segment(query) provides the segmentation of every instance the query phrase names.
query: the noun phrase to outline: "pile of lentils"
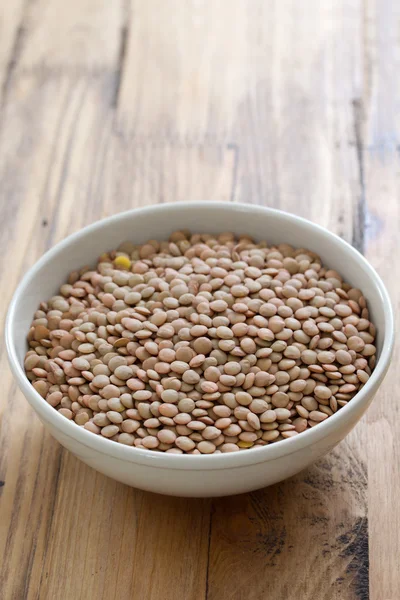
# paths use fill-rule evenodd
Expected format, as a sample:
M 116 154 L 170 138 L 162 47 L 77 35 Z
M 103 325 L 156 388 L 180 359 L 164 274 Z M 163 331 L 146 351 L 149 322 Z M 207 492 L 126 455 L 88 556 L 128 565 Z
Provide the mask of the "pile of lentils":
M 215 235 L 175 231 L 166 242 L 151 240 L 141 246 L 125 241 L 120 247 L 99 257 L 96 268 L 85 267 L 71 273 L 57 295 L 42 303 L 36 312 L 28 336 L 29 349 L 25 359 L 25 373 L 38 393 L 59 413 L 90 432 L 128 446 L 177 454 L 209 454 L 257 448 L 298 435 L 322 422 L 346 405 L 368 380 L 376 362 L 375 332 L 362 291 L 344 282 L 337 272 L 323 266 L 320 257 L 309 250 L 284 244 L 269 247 L 266 242 L 256 243 L 250 236 L 227 233 Z

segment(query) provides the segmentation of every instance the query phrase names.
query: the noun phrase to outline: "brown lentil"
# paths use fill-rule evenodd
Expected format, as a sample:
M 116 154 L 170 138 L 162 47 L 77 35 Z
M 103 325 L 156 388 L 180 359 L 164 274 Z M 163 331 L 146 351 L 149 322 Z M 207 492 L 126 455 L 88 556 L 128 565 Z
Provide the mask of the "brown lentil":
M 350 287 L 335 270 L 326 270 L 316 254 L 284 244 L 268 247 L 265 243 L 257 244 L 247 236 L 194 234 L 181 230 L 172 234 L 167 242 L 150 241 L 140 246 L 127 241 L 116 250 L 101 255 L 95 268 L 86 267 L 70 274 L 57 296 L 42 304 L 34 316 L 28 338 L 29 350 L 25 358 L 25 371 L 35 390 L 64 417 L 95 434 L 129 446 L 170 453 L 212 454 L 247 450 L 297 435 L 326 419 L 346 405 L 369 378 L 376 362 L 375 327 L 369 320 L 366 302 L 361 291 Z

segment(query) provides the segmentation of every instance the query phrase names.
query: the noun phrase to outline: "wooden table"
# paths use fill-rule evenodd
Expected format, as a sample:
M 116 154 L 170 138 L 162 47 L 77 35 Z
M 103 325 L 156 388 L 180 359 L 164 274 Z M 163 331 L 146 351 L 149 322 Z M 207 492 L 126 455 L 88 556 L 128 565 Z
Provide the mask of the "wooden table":
M 400 3 L 389 0 L 146 0 L 51 0 L 15 0 L 0 7 L 0 99 L 1 303 L 3 315 L 20 276 L 50 246 L 87 223 L 119 211 L 152 203 L 206 199 L 264 204 L 294 212 L 332 229 L 365 253 L 388 285 L 396 308 L 399 304 L 398 231 L 400 220 L 400 83 Z M 66 452 L 47 434 L 12 381 L 2 347 L 2 419 L 0 455 L 0 600 L 261 600 L 399 600 L 400 508 L 399 496 L 400 432 L 396 367 L 392 369 L 368 414 L 345 441 L 323 461 L 289 481 L 248 495 L 214 500 L 172 499 L 133 490 L 96 473 Z

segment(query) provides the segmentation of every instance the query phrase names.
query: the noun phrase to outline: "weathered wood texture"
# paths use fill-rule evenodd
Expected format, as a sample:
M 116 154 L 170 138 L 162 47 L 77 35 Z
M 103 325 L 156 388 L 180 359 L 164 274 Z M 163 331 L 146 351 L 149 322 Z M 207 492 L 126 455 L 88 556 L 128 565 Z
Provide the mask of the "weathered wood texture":
M 193 0 L 71 1 L 19 0 L 0 6 L 0 106 L 1 314 L 5 313 L 12 292 L 23 272 L 50 246 L 87 223 L 121 210 L 151 203 L 202 199 L 251 202 L 282 208 L 307 217 L 339 233 L 366 254 L 387 282 L 397 309 L 400 299 L 396 258 L 398 253 L 400 148 L 399 113 L 400 7 L 389 0 L 311 0 L 301 3 L 290 0 Z M 254 600 L 258 598 L 320 600 L 397 600 L 400 596 L 399 423 L 394 368 L 367 416 L 336 450 L 309 470 L 284 483 L 244 496 L 212 501 L 163 498 L 127 488 L 92 471 L 66 452 L 46 434 L 13 382 L 1 348 L 2 383 L 0 453 L 0 600 L 148 599 L 153 600 Z

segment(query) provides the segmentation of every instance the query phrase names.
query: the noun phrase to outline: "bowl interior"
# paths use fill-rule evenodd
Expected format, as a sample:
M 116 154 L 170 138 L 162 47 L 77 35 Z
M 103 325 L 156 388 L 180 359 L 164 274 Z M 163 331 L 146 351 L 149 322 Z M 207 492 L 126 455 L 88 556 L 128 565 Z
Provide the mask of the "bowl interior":
M 17 291 L 11 316 L 11 341 L 21 366 L 26 350 L 26 335 L 34 313 L 40 302 L 55 294 L 69 272 L 86 264 L 93 264 L 102 252 L 113 249 L 126 239 L 140 244 L 150 239 L 164 240 L 174 230 L 186 228 L 196 232 L 216 233 L 226 231 L 251 235 L 258 241 L 265 240 L 270 244 L 286 242 L 296 247 L 308 248 L 318 253 L 326 265 L 342 274 L 346 281 L 363 290 L 368 302 L 372 319 L 378 330 L 377 346 L 379 357 L 385 334 L 385 304 L 380 281 L 375 272 L 359 253 L 341 240 L 307 221 L 286 213 L 254 206 L 213 203 L 194 203 L 186 205 L 161 205 L 120 214 L 96 223 L 66 239 L 44 255 L 22 281 Z

